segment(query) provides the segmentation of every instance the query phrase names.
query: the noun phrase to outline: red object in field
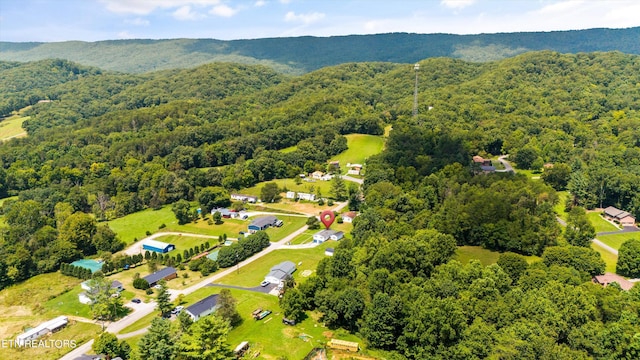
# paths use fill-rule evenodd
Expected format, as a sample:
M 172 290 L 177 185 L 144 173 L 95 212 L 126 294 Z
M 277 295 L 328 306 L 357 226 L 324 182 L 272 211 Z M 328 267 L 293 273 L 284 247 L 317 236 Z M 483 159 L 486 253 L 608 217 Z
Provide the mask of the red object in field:
M 320 217 L 320 221 L 325 225 L 326 229 L 329 229 L 331 225 L 335 220 L 335 215 L 333 211 L 329 210 L 326 210 L 322 212 Z

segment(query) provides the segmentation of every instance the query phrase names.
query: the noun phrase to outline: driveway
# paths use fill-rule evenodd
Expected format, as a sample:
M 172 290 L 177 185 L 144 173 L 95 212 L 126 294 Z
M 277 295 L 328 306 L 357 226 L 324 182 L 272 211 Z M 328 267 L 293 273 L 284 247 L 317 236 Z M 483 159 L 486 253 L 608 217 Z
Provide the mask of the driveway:
M 622 229 L 617 231 L 601 232 L 596 234 L 599 235 L 609 235 L 616 234 L 627 233 L 640 232 L 640 228 L 639 228 L 635 226 L 626 226 Z
M 260 286 L 258 286 L 250 288 L 231 285 L 210 283 L 209 286 L 236 289 L 257 292 L 261 293 L 265 293 L 267 294 L 277 287 L 277 284 L 270 284 L 264 287 Z
M 508 155 L 503 155 L 498 158 L 498 161 L 506 168 L 503 170 L 496 170 L 496 172 L 511 172 L 515 173 L 515 171 L 511 164 L 505 159 L 510 155 L 506 154 Z

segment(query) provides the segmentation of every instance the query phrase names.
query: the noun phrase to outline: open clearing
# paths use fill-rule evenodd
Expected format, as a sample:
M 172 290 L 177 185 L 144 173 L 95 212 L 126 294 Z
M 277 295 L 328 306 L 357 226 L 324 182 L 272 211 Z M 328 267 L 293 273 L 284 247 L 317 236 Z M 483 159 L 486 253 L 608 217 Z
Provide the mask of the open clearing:
M 380 136 L 361 134 L 350 134 L 345 136 L 347 139 L 347 143 L 348 149 L 345 151 L 331 158 L 330 161 L 339 161 L 341 167 L 344 171 L 345 175 L 347 170 L 346 165 L 348 163 L 364 164 L 367 158 L 381 152 L 384 147 L 384 138 Z
M 616 266 L 617 260 L 617 256 L 606 250 L 597 244 L 592 242 L 591 244 L 591 248 L 598 252 L 601 256 L 602 258 L 605 262 L 606 266 L 605 270 L 606 272 L 615 273 Z
M 596 233 L 603 232 L 616 231 L 621 230 L 614 225 L 603 218 L 600 211 L 593 211 L 587 213 L 587 217 L 592 225 L 594 226 Z
M 640 240 L 640 232 L 632 232 L 622 233 L 617 234 L 605 235 L 600 235 L 596 238 L 601 241 L 607 245 L 615 249 L 619 249 L 622 244 L 626 241 L 630 239 L 636 239 Z
M 24 117 L 18 114 L 11 116 L 6 118 L 0 122 L 0 142 L 8 140 L 12 138 L 23 137 L 27 136 L 27 133 L 22 127 L 23 122 L 29 119 L 29 116 Z
M 484 266 L 496 263 L 501 253 L 499 252 L 486 249 L 479 246 L 458 246 L 454 259 L 457 260 L 463 264 L 467 264 L 471 260 L 479 260 Z M 541 259 L 540 257 L 536 256 L 525 256 L 526 260 L 530 264 Z

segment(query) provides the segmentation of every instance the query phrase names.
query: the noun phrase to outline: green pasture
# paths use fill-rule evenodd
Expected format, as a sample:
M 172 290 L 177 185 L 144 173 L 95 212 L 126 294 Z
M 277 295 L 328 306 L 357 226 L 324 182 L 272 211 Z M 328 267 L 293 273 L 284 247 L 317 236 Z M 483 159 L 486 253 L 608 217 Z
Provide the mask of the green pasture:
M 66 292 L 44 303 L 43 307 L 47 312 L 53 316 L 65 315 L 80 316 L 88 319 L 92 319 L 91 307 L 89 305 L 80 303 L 77 296 L 84 291 L 79 284 L 67 292 Z
M 615 249 L 619 249 L 622 244 L 626 241 L 630 239 L 636 239 L 640 240 L 640 232 L 632 232 L 628 233 L 623 233 L 608 235 L 600 235 L 596 238 L 601 241 L 607 245 Z
M 616 266 L 617 262 L 617 256 L 606 250 L 602 247 L 597 244 L 592 242 L 591 244 L 591 248 L 598 252 L 601 256 L 602 258 L 605 262 L 606 266 L 605 270 L 606 272 L 615 273 Z
M 331 240 L 313 248 L 303 249 L 283 249 L 274 251 L 267 255 L 256 260 L 234 272 L 220 279 L 217 283 L 245 287 L 253 287 L 258 286 L 273 266 L 285 261 L 291 261 L 295 263 L 297 267 L 296 273 L 294 271 L 293 277 L 296 282 L 304 281 L 307 278 L 303 275 L 306 269 L 315 272 L 318 262 L 325 257 L 324 253 L 324 249 L 328 247 L 335 247 L 336 243 Z
M 124 216 L 107 222 L 110 228 L 118 235 L 120 239 L 131 245 L 135 237 L 139 240 L 145 238 L 147 231 L 154 233 L 158 231 L 160 225 L 165 224 L 167 228 L 178 226 L 176 217 L 171 210 L 171 206 L 165 206 L 158 210 L 148 209 Z M 164 231 L 168 231 L 165 227 Z
M 0 122 L 0 141 L 5 141 L 11 139 L 11 138 L 27 136 L 27 132 L 23 129 L 22 125 L 24 121 L 28 120 L 31 116 L 27 116 L 23 117 L 18 114 L 8 117 Z
M 217 239 L 210 238 L 194 237 L 187 234 L 183 235 L 172 235 L 162 236 L 155 239 L 162 242 L 173 244 L 177 248 L 169 254 L 172 256 L 176 256 L 178 254 L 182 254 L 184 250 L 188 250 L 192 248 L 197 245 L 198 247 L 207 242 L 209 243 L 210 247 L 215 247 L 218 243 Z
M 329 195 L 331 191 L 331 181 L 327 181 L 311 179 L 308 181 L 303 180 L 297 185 L 294 179 L 275 179 L 273 180 L 259 183 L 249 188 L 245 188 L 239 191 L 239 193 L 260 197 L 262 188 L 267 182 L 275 182 L 280 189 L 285 189 L 288 191 L 300 192 L 317 194 L 318 188 L 320 191 L 322 196 L 324 197 Z
M 307 219 L 306 217 L 278 215 L 278 218 L 283 221 L 283 225 L 280 227 L 271 227 L 266 230 L 266 232 L 269 236 L 271 242 L 276 242 L 304 226 L 306 223 Z
M 344 171 L 345 175 L 347 170 L 346 165 L 348 163 L 353 163 L 364 164 L 367 158 L 382 152 L 384 145 L 384 138 L 380 136 L 361 134 L 350 134 L 345 136 L 347 140 L 348 149 L 341 153 L 331 158 L 330 161 L 339 161 L 341 167 Z
M 479 260 L 484 266 L 496 263 L 501 253 L 499 252 L 483 248 L 479 246 L 458 246 L 454 259 L 455 259 L 463 264 L 467 264 L 471 260 Z M 533 256 L 524 256 L 529 264 L 540 260 L 541 258 L 537 256 L 531 255 Z
M 592 225 L 594 226 L 596 233 L 603 232 L 618 231 L 620 229 L 614 225 L 603 218 L 600 212 L 588 212 L 587 217 Z

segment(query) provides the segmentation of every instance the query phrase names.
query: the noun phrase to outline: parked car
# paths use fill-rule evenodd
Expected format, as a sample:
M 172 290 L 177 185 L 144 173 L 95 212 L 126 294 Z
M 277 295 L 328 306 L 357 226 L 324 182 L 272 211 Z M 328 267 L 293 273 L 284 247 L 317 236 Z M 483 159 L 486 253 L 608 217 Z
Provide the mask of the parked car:
M 178 306 L 172 310 L 171 313 L 176 315 L 180 314 L 180 312 L 185 308 L 182 306 Z
M 282 323 L 283 321 L 283 324 L 292 326 L 296 324 L 296 321 L 293 319 L 283 318 Z
M 158 284 L 153 287 L 156 289 L 160 289 L 163 287 L 159 284 Z
M 139 304 L 140 302 L 141 304 L 141 300 L 137 298 L 133 298 L 131 301 L 131 302 Z
M 269 285 L 270 283 L 269 281 L 265 280 L 263 280 L 260 284 L 261 287 L 265 287 Z
M 275 226 L 277 227 L 281 227 L 283 225 L 283 221 L 282 220 L 278 220 L 275 222 Z

